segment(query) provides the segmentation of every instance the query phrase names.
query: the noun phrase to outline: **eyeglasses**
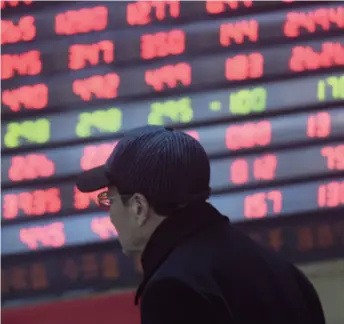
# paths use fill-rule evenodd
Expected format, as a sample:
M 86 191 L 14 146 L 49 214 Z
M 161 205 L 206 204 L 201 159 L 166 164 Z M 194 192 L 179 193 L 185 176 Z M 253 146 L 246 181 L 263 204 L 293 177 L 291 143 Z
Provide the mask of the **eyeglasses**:
M 115 197 L 109 197 L 109 195 L 108 191 L 104 191 L 100 193 L 99 193 L 97 197 L 98 203 L 99 206 L 105 209 L 109 209 L 110 208 L 112 203 L 113 203 Z
M 97 197 L 98 203 L 99 206 L 107 210 L 109 210 L 114 201 L 116 197 L 112 196 L 109 196 L 109 192 L 108 191 L 104 191 L 104 192 L 99 193 Z M 133 195 L 128 195 L 128 194 L 126 195 L 120 195 L 120 197 L 125 198 L 129 198 Z

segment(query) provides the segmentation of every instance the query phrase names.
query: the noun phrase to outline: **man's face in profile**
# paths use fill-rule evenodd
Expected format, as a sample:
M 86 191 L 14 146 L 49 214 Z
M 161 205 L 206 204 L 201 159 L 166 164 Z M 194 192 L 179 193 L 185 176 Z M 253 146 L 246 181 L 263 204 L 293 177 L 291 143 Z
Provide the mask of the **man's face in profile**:
M 150 208 L 144 196 L 137 194 L 132 195 L 131 197 L 123 202 L 122 198 L 115 187 L 110 187 L 108 193 L 109 197 L 113 198 L 110 210 L 110 218 L 118 233 L 118 238 L 124 252 L 129 255 L 134 253 L 141 252 L 146 241 L 148 233 L 146 226 L 149 218 Z

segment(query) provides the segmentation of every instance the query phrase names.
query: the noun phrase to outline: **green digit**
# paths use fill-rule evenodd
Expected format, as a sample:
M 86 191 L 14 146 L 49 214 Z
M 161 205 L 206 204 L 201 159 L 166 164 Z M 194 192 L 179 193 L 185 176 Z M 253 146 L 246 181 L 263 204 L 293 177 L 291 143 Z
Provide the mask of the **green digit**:
M 15 122 L 12 122 L 7 125 L 7 129 L 6 133 L 4 137 L 4 143 L 6 147 L 10 148 L 14 148 L 19 146 L 19 140 L 18 140 L 21 134 L 21 128 L 19 123 Z
M 254 88 L 251 92 L 251 97 L 253 97 L 252 103 L 252 107 L 251 112 L 261 112 L 265 111 L 266 107 L 267 99 L 267 94 L 265 88 L 261 87 L 257 87 L 259 88 Z
M 327 78 L 328 85 L 329 84 L 332 88 L 332 97 L 335 99 L 343 99 L 344 97 L 344 76 L 340 76 L 342 77 L 331 77 Z
M 34 138 L 36 139 L 32 142 L 41 143 L 39 144 L 47 143 L 50 139 L 50 123 L 48 119 L 42 118 L 33 123 L 33 129 L 34 137 L 32 137 L 32 139 Z
M 317 97 L 319 101 L 323 101 L 326 100 L 326 94 L 327 86 L 331 86 L 331 95 L 332 99 L 344 99 L 344 75 L 336 77 L 329 77 L 325 80 L 320 80 L 318 81 L 317 92 Z
M 235 115 L 246 115 L 250 113 L 250 91 L 246 89 L 244 89 L 230 95 L 230 111 Z
M 317 97 L 319 101 L 324 101 L 326 98 L 326 86 L 324 81 L 322 80 L 321 79 L 318 83 L 317 92 Z
M 248 89 L 243 89 L 237 92 L 230 94 L 229 106 L 230 110 L 233 115 L 246 115 L 255 112 L 263 112 L 266 108 L 267 94 L 265 88 L 259 87 L 258 88 Z
M 108 126 L 107 131 L 112 132 L 119 132 L 122 127 L 122 112 L 120 109 L 116 108 L 112 108 L 107 111 L 107 115 L 106 119 L 108 120 L 110 125 Z
M 92 123 L 92 113 L 88 113 L 84 112 L 79 115 L 79 120 L 75 130 L 77 136 L 83 138 L 91 136 L 91 128 L 90 130 Z
M 21 125 L 21 136 L 22 136 L 28 140 L 29 142 L 33 143 L 37 142 L 37 133 L 36 131 L 34 122 L 31 120 L 26 120 L 28 121 L 24 121 Z
M 176 106 L 176 101 L 172 100 L 169 100 L 164 103 L 163 104 L 162 115 L 162 123 L 165 124 L 165 119 L 166 117 L 175 122 L 178 120 L 178 115 L 179 113 L 177 104 Z
M 340 77 L 339 78 L 339 87 L 338 85 L 339 92 L 338 90 L 339 94 L 339 99 L 344 99 L 344 75 Z
M 180 99 L 178 102 L 180 113 L 180 119 L 179 121 L 183 123 L 187 123 L 193 120 L 193 112 L 191 98 L 187 97 Z
M 161 103 L 152 103 L 151 106 L 151 110 L 148 116 L 148 124 L 153 125 L 163 125 L 163 119 L 161 111 L 162 113 L 163 104 Z

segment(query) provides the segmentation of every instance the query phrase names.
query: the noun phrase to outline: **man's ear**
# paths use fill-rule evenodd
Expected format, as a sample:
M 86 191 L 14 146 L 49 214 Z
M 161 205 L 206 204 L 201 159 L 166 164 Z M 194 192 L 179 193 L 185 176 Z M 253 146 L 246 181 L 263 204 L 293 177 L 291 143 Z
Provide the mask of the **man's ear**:
M 147 200 L 142 194 L 136 193 L 132 196 L 132 212 L 134 213 L 136 222 L 138 226 L 142 226 L 145 224 L 149 217 L 150 208 L 149 204 Z

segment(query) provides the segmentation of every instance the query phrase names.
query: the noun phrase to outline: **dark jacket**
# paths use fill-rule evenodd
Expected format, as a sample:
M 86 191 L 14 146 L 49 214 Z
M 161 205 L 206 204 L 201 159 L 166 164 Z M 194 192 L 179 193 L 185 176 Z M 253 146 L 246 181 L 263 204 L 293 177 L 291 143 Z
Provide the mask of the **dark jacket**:
M 144 279 L 137 292 L 136 302 L 140 301 L 142 324 L 159 324 L 204 323 L 215 324 L 219 323 L 258 324 L 324 324 L 325 320 L 319 298 L 311 283 L 296 267 L 280 258 L 277 254 L 255 243 L 232 226 L 227 217 L 223 216 L 209 204 L 204 203 L 197 206 L 188 207 L 178 214 L 168 218 L 158 228 L 153 234 L 147 245 L 142 257 Z

